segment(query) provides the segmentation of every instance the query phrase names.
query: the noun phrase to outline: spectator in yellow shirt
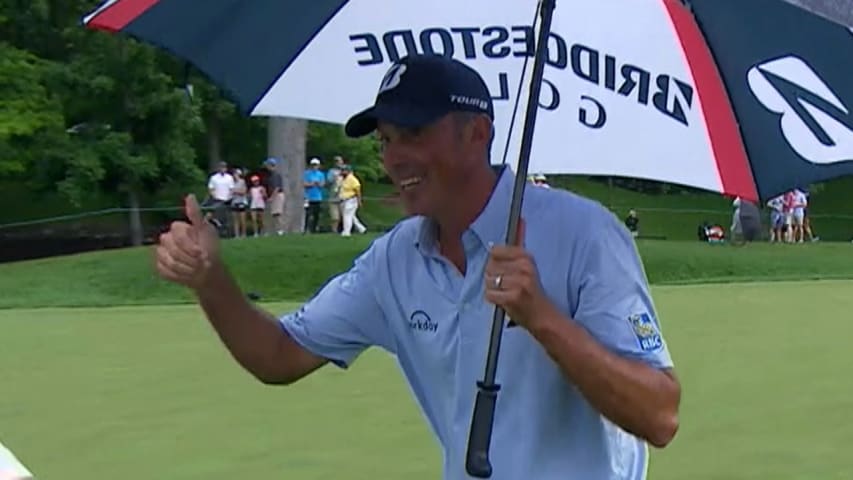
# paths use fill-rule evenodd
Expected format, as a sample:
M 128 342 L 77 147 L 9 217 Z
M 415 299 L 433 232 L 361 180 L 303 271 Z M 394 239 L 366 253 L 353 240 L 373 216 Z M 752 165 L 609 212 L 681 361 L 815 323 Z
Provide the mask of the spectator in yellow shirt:
M 340 187 L 340 195 L 343 220 L 342 236 L 351 236 L 351 231 L 354 224 L 359 233 L 365 233 L 368 229 L 357 217 L 358 208 L 362 205 L 362 195 L 361 184 L 349 165 L 344 165 L 341 169 L 342 180 Z

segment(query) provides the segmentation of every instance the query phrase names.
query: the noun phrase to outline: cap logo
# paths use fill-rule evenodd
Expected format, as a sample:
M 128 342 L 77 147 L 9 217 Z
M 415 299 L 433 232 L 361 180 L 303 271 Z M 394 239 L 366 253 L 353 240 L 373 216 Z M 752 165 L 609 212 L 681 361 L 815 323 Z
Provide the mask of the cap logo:
M 488 110 L 488 103 L 486 100 L 474 97 L 468 96 L 456 95 L 450 94 L 450 101 L 453 103 L 466 106 L 473 106 L 480 109 L 485 111 Z
M 380 85 L 378 94 L 381 94 L 392 89 L 397 87 L 401 81 L 402 75 L 406 72 L 407 68 L 406 64 L 395 64 L 386 73 Z

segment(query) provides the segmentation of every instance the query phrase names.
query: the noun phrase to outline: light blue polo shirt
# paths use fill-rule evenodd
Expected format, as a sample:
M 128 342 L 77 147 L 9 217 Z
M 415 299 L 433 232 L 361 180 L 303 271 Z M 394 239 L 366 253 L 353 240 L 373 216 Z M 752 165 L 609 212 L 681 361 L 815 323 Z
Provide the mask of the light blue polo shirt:
M 324 194 L 324 187 L 326 179 L 326 174 L 319 170 L 309 169 L 304 172 L 304 182 L 320 182 L 322 186 L 317 186 L 305 187 L 305 199 L 309 201 L 322 201 Z
M 469 479 L 465 471 L 465 456 L 477 382 L 482 379 L 494 307 L 484 300 L 484 271 L 489 243 L 504 244 L 514 178 L 513 171 L 505 168 L 486 208 L 463 236 L 468 270 L 464 276 L 437 253 L 432 223 L 423 217 L 410 217 L 373 242 L 348 271 L 332 279 L 302 308 L 281 318 L 282 326 L 304 347 L 346 369 L 366 347 L 378 346 L 394 354 L 443 450 L 444 479 Z M 660 368 L 673 366 L 657 317 L 634 241 L 620 221 L 600 204 L 562 190 L 527 186 L 522 212 L 526 222 L 526 246 L 535 259 L 546 294 L 568 316 L 581 324 L 601 343 L 615 353 Z M 639 480 L 646 478 L 648 445 L 605 420 L 570 383 L 536 340 L 520 326 L 504 329 L 496 380 L 500 386 L 490 453 L 494 480 L 538 479 Z

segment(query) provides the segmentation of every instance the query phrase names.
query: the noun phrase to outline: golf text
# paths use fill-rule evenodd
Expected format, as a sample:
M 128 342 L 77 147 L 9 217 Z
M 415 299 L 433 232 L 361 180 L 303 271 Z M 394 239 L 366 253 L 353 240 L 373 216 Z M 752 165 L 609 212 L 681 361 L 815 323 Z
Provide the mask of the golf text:
M 368 32 L 349 35 L 358 65 L 365 66 L 396 62 L 405 55 L 414 53 L 441 54 L 467 60 L 474 60 L 480 56 L 491 59 L 501 59 L 511 57 L 533 57 L 535 52 L 535 32 L 531 26 L 490 26 L 482 28 L 478 27 L 426 28 L 419 32 L 411 30 L 396 30 L 378 34 Z M 616 57 L 582 44 L 569 45 L 559 34 L 550 33 L 547 52 L 547 65 L 560 70 L 570 68 L 577 77 L 654 109 L 688 127 L 687 112 L 692 109 L 694 89 L 690 84 L 665 73 L 653 73 L 648 69 L 626 62 L 620 62 Z M 600 128 L 607 119 L 601 102 L 585 95 L 580 101 L 579 120 L 589 127 Z M 557 110 L 561 103 L 560 91 L 554 81 L 544 77 L 540 99 L 540 107 L 546 110 Z M 497 84 L 489 85 L 494 101 L 511 100 L 510 74 L 502 72 L 497 75 Z

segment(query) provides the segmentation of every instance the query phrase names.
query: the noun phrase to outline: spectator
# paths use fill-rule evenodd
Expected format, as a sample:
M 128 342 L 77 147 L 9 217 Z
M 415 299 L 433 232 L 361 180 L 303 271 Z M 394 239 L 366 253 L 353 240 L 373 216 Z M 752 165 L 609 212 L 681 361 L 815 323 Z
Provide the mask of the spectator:
M 547 177 L 542 173 L 538 173 L 533 177 L 533 181 L 535 185 L 540 187 L 547 188 L 551 188 L 547 181 Z
M 246 238 L 246 212 L 248 208 L 247 185 L 241 169 L 237 168 L 233 170 L 234 186 L 232 190 L 232 194 L 231 207 L 233 214 L 234 234 L 235 238 Z
M 326 183 L 326 175 L 320 170 L 321 162 L 318 158 L 312 158 L 309 163 L 309 169 L 304 172 L 304 179 L 305 197 L 307 204 L 306 208 L 305 229 L 306 233 L 316 233 L 319 225 L 319 219 L 323 201 L 324 188 Z
M 638 229 L 639 219 L 637 213 L 634 209 L 631 209 L 626 217 L 625 222 L 626 227 L 631 233 L 634 238 L 638 237 Z
M 791 214 L 793 226 L 793 235 L 792 242 L 803 243 L 805 238 L 804 224 L 805 210 L 808 202 L 806 194 L 801 189 L 797 188 L 792 191 L 792 205 Z
M 232 198 L 232 192 L 234 185 L 234 178 L 228 171 L 228 164 L 223 161 L 218 163 L 218 169 L 209 178 L 207 187 L 208 189 L 208 197 L 202 206 L 209 210 L 205 218 L 216 225 L 218 229 L 224 228 L 228 222 L 227 219 L 227 211 Z
M 730 227 L 730 231 L 732 235 L 732 240 L 742 233 L 742 227 L 740 221 L 741 199 L 740 197 L 736 197 L 733 202 L 732 205 L 734 209 L 732 219 L 732 223 Z
M 793 212 L 795 200 L 793 191 L 787 191 L 783 196 L 783 210 L 785 219 L 784 222 L 784 238 L 786 242 L 790 243 L 794 241 Z
M 805 197 L 805 202 L 803 224 L 803 229 L 810 242 L 815 242 L 820 240 L 820 238 L 814 235 L 810 218 L 809 209 L 808 207 L 810 198 L 810 192 L 804 188 L 800 189 L 803 193 Z
M 250 178 L 251 184 L 249 191 L 251 218 L 253 228 L 254 236 L 258 237 L 263 228 L 263 219 L 266 206 L 266 201 L 267 195 L 266 190 L 260 182 L 260 176 L 254 175 Z
M 769 200 L 767 203 L 768 208 L 770 208 L 770 242 L 783 242 L 784 212 L 784 198 L 782 194 Z
M 746 243 L 751 243 L 758 239 L 761 231 L 760 211 L 756 203 L 744 199 L 740 199 L 739 214 L 739 222 L 741 229 L 742 240 Z
M 265 165 L 269 172 L 267 179 L 267 191 L 269 201 L 267 205 L 272 219 L 272 224 L 270 227 L 279 235 L 284 235 L 284 218 L 285 200 L 284 181 L 282 175 L 277 170 L 278 160 L 274 158 L 270 158 L 265 161 Z
M 342 179 L 340 192 L 343 222 L 343 226 L 341 235 L 347 237 L 351 235 L 351 230 L 354 224 L 359 233 L 364 233 L 368 230 L 357 217 L 357 211 L 362 205 L 362 195 L 361 184 L 349 165 L 344 165 L 342 169 Z
M 326 177 L 326 184 L 328 188 L 328 202 L 330 222 L 330 228 L 332 233 L 340 233 L 342 229 L 342 225 L 341 220 L 342 216 L 341 211 L 340 188 L 342 179 L 341 169 L 344 164 L 344 159 L 340 156 L 334 156 L 334 164 L 328 171 Z

